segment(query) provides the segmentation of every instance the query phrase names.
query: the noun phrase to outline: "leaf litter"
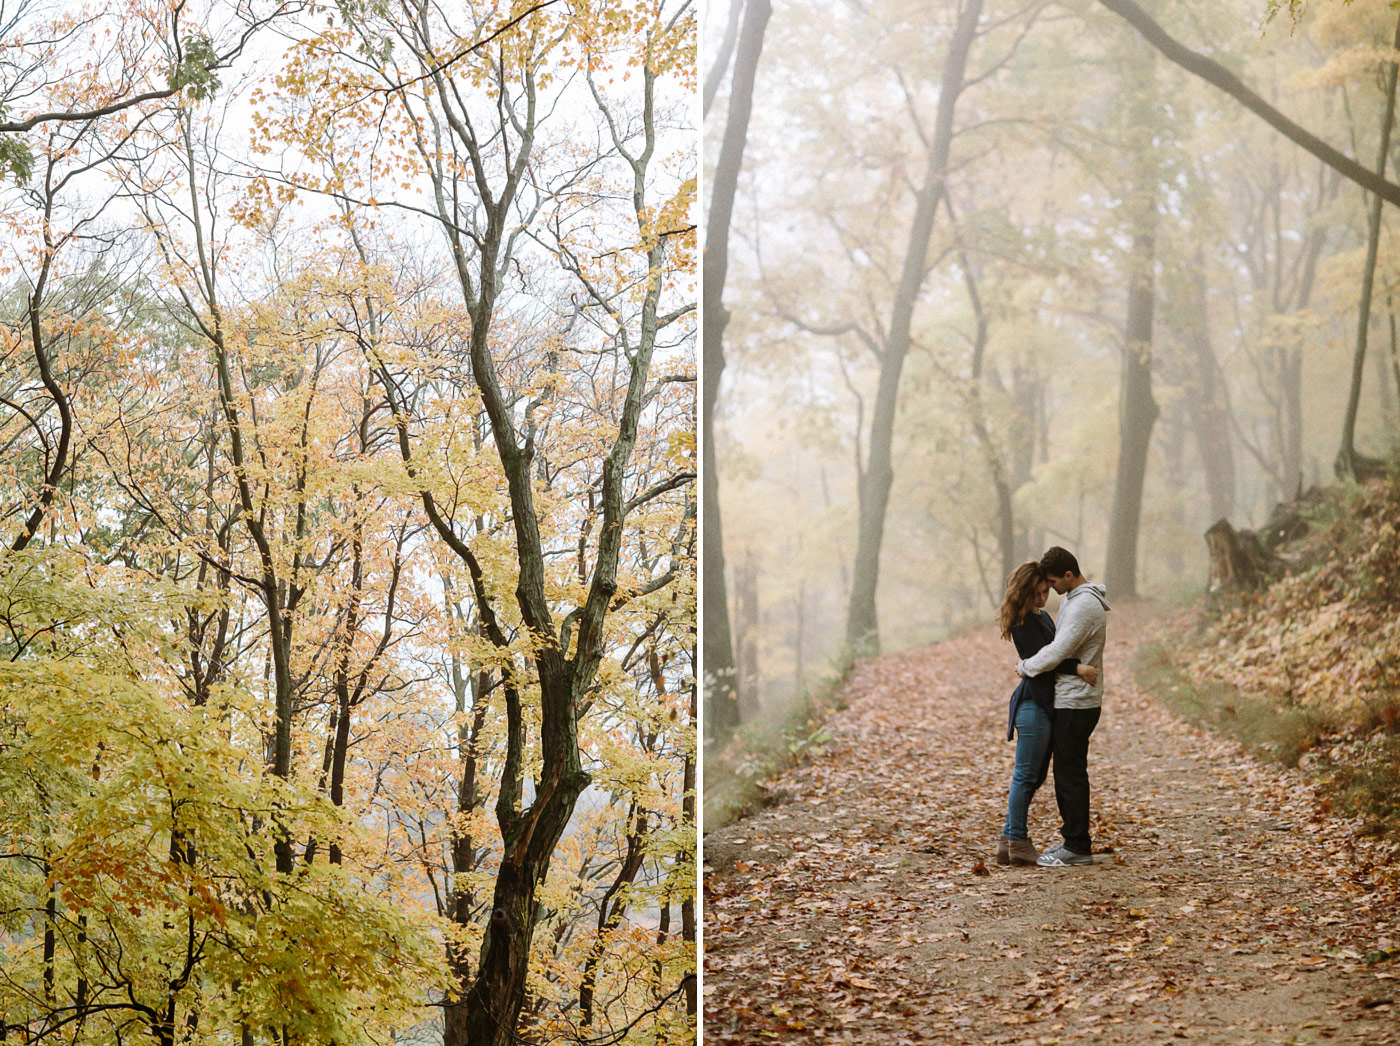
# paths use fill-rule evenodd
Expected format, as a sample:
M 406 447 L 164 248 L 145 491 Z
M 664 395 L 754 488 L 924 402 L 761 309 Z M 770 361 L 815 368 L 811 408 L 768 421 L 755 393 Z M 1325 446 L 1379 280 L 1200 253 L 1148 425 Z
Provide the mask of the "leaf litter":
M 1096 865 L 1063 869 L 999 866 L 991 858 L 1003 819 L 1014 746 L 1002 740 L 1015 656 L 989 626 L 930 647 L 862 662 L 853 672 L 823 753 L 767 783 L 769 803 L 750 817 L 704 836 L 704 1025 L 706 1042 L 742 1044 L 800 1040 L 878 1043 L 1216 1043 L 1234 1046 L 1309 1042 L 1400 1044 L 1400 911 L 1396 843 L 1358 834 L 1359 823 L 1337 818 L 1298 771 L 1256 762 L 1242 747 L 1190 728 L 1127 678 L 1134 648 L 1155 630 L 1151 607 L 1116 608 L 1110 623 L 1104 714 L 1090 748 Z M 1060 842 L 1051 778 L 1030 807 L 1031 839 L 1043 849 Z

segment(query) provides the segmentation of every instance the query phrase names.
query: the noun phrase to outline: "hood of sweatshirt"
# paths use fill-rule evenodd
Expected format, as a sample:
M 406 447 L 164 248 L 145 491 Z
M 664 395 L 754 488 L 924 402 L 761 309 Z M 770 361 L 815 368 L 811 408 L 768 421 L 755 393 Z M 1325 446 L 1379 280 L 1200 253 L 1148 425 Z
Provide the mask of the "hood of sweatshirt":
M 1107 599 L 1105 586 L 1098 583 L 1086 583 L 1080 585 L 1067 594 L 1064 598 L 1066 602 L 1073 599 L 1091 595 L 1098 600 L 1106 613 L 1111 607 Z

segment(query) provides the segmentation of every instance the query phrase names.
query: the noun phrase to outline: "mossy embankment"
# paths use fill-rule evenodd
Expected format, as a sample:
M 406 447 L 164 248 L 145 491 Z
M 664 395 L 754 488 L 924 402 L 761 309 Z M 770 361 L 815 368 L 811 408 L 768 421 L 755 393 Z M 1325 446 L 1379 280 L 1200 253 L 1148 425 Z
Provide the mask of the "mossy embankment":
M 854 662 L 847 658 L 833 665 L 829 672 L 816 680 L 810 688 L 784 708 L 769 711 L 762 719 L 742 726 L 724 748 L 707 748 L 705 755 L 703 797 L 703 832 L 723 827 L 766 803 L 769 795 L 762 784 L 809 755 L 820 753 L 829 736 L 823 725 L 831 713 L 843 707 L 843 688 Z

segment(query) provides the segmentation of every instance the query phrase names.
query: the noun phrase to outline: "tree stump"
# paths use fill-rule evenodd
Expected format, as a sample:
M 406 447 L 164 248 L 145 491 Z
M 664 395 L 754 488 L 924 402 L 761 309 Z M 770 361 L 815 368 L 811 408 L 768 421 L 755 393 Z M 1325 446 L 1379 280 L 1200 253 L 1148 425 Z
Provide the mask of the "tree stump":
M 1212 602 L 1225 595 L 1258 590 L 1267 585 L 1274 559 L 1256 533 L 1246 530 L 1236 531 L 1226 519 L 1221 519 L 1206 531 L 1204 535 L 1210 558 L 1210 581 L 1207 595 Z

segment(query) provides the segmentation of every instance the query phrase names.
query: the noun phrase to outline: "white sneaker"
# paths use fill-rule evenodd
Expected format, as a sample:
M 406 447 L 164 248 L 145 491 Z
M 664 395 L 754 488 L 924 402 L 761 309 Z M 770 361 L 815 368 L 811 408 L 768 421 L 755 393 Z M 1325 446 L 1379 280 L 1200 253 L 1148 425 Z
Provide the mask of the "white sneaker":
M 1072 851 L 1062 845 L 1052 850 L 1044 852 L 1039 856 L 1037 864 L 1041 866 L 1056 867 L 1062 867 L 1094 864 L 1093 856 L 1086 854 L 1080 854 Z

